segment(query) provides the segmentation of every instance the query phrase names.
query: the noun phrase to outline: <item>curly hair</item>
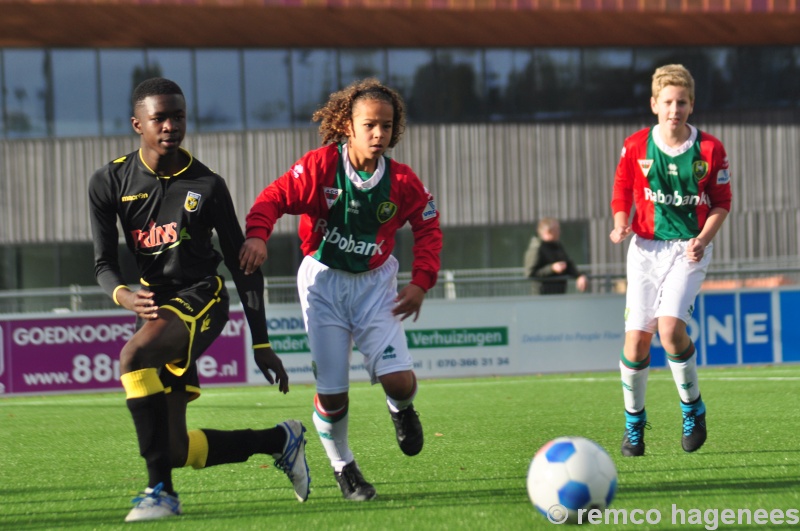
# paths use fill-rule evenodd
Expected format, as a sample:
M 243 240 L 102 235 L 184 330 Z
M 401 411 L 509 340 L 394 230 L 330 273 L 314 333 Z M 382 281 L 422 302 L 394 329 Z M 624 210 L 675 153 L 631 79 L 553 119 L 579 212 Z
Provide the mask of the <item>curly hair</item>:
M 405 129 L 406 121 L 405 106 L 401 97 L 396 91 L 384 85 L 377 78 L 368 78 L 356 81 L 344 89 L 330 95 L 328 102 L 313 114 L 312 120 L 320 122 L 319 131 L 323 144 L 344 141 L 347 137 L 347 127 L 352 121 L 353 108 L 358 101 L 365 100 L 374 100 L 381 101 L 391 104 L 393 108 L 393 127 L 389 147 L 394 147 L 399 141 Z

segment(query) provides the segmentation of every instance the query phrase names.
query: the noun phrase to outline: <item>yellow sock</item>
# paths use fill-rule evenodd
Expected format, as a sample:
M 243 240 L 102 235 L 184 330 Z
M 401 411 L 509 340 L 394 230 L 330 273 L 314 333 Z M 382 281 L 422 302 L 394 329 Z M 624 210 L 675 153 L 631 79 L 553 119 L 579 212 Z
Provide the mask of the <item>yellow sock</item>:
M 195 469 L 201 469 L 205 467 L 208 455 L 208 441 L 205 433 L 201 430 L 192 430 L 188 432 L 189 442 L 187 454 L 187 460 L 185 466 L 183 467 L 190 466 Z
M 120 380 L 126 392 L 126 398 L 129 399 L 146 397 L 160 392 L 164 392 L 164 388 L 156 369 L 152 368 L 148 368 L 130 372 L 120 376 Z

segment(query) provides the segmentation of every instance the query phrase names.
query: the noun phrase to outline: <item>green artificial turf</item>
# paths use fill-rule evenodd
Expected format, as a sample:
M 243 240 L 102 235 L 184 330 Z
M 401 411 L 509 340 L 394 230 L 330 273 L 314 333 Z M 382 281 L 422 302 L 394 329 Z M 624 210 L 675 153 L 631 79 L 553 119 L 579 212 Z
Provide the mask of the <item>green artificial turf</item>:
M 526 471 L 539 446 L 560 435 L 580 435 L 594 440 L 606 448 L 618 467 L 619 485 L 612 509 L 660 511 L 660 524 L 597 524 L 597 529 L 789 529 L 790 524 L 722 523 L 722 510 L 767 510 L 800 510 L 800 366 L 700 370 L 700 385 L 708 410 L 709 442 L 696 454 L 685 454 L 680 447 L 681 420 L 676 389 L 668 370 L 651 371 L 647 397 L 648 419 L 653 428 L 646 432 L 647 454 L 640 458 L 621 458 L 619 449 L 624 423 L 618 373 L 601 373 L 422 381 L 415 405 L 425 428 L 425 449 L 413 459 L 400 453 L 380 387 L 357 383 L 351 388 L 350 445 L 365 476 L 378 489 L 378 499 L 367 503 L 343 500 L 311 421 L 314 387 L 297 385 L 284 397 L 271 387 L 205 388 L 201 398 L 189 406 L 189 428 L 231 429 L 268 427 L 288 418 L 299 418 L 308 428 L 307 454 L 312 478 L 312 493 L 307 503 L 297 503 L 288 480 L 266 456 L 255 456 L 247 462 L 200 470 L 178 469 L 173 477 L 184 506 L 184 516 L 153 523 L 123 524 L 131 499 L 147 482 L 123 393 L 0 398 L 0 529 L 98 529 L 131 528 L 207 529 L 500 530 L 553 528 L 531 505 L 526 492 Z

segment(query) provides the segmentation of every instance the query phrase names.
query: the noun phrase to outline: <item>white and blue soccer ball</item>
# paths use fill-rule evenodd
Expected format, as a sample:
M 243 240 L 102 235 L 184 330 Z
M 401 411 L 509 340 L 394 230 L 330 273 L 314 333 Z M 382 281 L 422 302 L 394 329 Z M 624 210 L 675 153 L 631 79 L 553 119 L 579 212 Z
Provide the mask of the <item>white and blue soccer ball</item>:
M 570 436 L 557 438 L 548 442 L 537 451 L 529 467 L 527 478 L 527 490 L 533 506 L 553 523 L 578 523 L 579 519 L 583 522 L 587 521 L 589 509 L 603 510 L 610 505 L 616 493 L 617 481 L 617 471 L 614 463 L 607 452 L 597 443 L 587 438 Z

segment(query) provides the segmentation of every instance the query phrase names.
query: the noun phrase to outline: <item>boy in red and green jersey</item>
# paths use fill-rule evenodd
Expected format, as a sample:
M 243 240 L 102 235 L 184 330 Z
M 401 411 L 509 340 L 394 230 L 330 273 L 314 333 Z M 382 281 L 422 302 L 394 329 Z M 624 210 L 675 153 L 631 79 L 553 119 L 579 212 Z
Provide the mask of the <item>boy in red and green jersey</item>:
M 644 430 L 647 425 L 645 394 L 650 362 L 650 345 L 656 331 L 666 354 L 679 394 L 683 418 L 682 448 L 687 452 L 697 451 L 707 439 L 706 408 L 700 394 L 696 365 L 696 349 L 687 332 L 697 294 L 705 277 L 712 255 L 712 240 L 725 221 L 731 205 L 731 177 L 724 147 L 719 140 L 686 123 L 694 104 L 694 79 L 682 65 L 668 65 L 657 69 L 653 75 L 651 109 L 658 118 L 658 125 L 637 132 L 625 140 L 615 177 L 611 204 L 615 227 L 609 235 L 612 242 L 620 243 L 630 235 L 634 235 L 627 254 L 627 284 L 625 318 L 625 342 L 620 362 L 626 423 L 621 450 L 624 456 L 635 457 L 645 455 Z M 633 220 L 629 222 L 634 204 Z

